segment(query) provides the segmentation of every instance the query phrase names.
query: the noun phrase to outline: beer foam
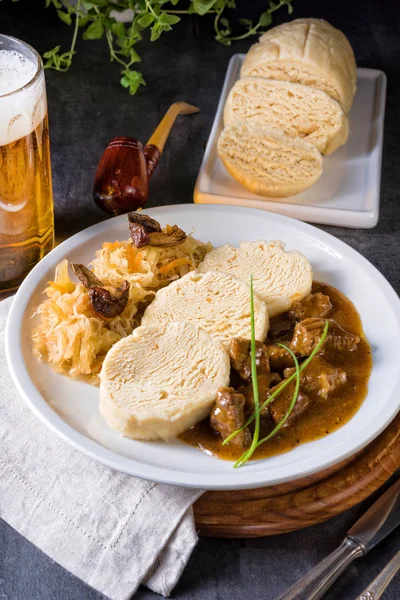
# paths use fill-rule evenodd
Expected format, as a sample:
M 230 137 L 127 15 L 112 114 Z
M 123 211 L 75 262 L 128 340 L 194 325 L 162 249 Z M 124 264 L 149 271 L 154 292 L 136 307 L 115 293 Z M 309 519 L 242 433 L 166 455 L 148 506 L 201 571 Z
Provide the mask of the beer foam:
M 0 50 L 0 96 L 14 91 L 26 85 L 34 76 L 37 68 L 34 62 L 31 61 L 21 54 L 15 51 Z
M 28 88 L 24 88 L 34 77 L 37 70 L 37 63 L 16 51 L 0 50 L 0 146 L 9 144 L 30 134 L 41 122 L 44 118 L 47 110 L 44 77 L 43 71 Z

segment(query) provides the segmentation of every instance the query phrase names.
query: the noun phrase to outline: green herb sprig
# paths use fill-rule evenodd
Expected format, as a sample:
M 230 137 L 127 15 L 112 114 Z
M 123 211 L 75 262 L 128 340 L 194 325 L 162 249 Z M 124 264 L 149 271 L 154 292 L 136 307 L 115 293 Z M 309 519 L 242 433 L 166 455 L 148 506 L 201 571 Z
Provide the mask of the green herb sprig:
M 135 47 L 142 39 L 144 34 L 150 32 L 150 41 L 155 41 L 165 32 L 171 31 L 183 15 L 192 14 L 203 16 L 210 13 L 215 14 L 214 23 L 215 39 L 222 44 L 229 45 L 234 41 L 244 39 L 250 36 L 261 33 L 272 23 L 273 13 L 286 6 L 289 14 L 293 12 L 292 0 L 269 1 L 268 6 L 262 13 L 257 22 L 241 18 L 240 23 L 245 29 L 244 33 L 232 36 L 232 28 L 229 22 L 224 16 L 226 9 L 236 9 L 236 0 L 80 0 L 74 5 L 68 0 L 45 0 L 46 7 L 53 7 L 62 21 L 73 28 L 70 50 L 62 52 L 60 44 L 44 53 L 44 67 L 60 71 L 66 71 L 70 68 L 75 54 L 76 44 L 80 28 L 84 40 L 105 39 L 109 48 L 110 60 L 120 64 L 120 82 L 133 96 L 140 87 L 146 85 L 144 78 L 141 72 L 132 67 L 142 60 Z M 115 13 L 120 13 L 128 9 L 133 10 L 133 21 L 127 24 L 115 20 Z
M 259 437 L 260 427 L 260 412 L 259 397 L 257 376 L 256 353 L 255 324 L 254 298 L 253 281 L 253 277 L 251 274 L 250 283 L 250 303 L 251 325 L 251 371 L 253 388 L 254 404 L 254 413 L 255 427 L 251 445 L 249 449 L 243 453 L 241 457 L 234 463 L 234 468 L 238 468 L 247 462 L 254 452 L 256 450 Z
M 277 344 L 288 351 L 291 355 L 295 365 L 295 373 L 294 373 L 296 380 L 295 388 L 291 402 L 284 416 L 270 433 L 265 437 L 258 441 L 257 446 L 258 447 L 262 444 L 270 439 L 276 435 L 286 422 L 290 416 L 294 408 L 296 402 L 298 398 L 300 387 L 300 370 L 299 363 L 297 358 L 291 349 L 283 344 Z
M 236 430 L 224 440 L 223 445 L 228 444 L 236 435 L 247 427 L 255 420 L 255 428 L 251 445 L 234 464 L 234 469 L 242 466 L 249 460 L 258 447 L 276 435 L 286 422 L 293 410 L 299 394 L 301 372 L 307 367 L 321 348 L 325 341 L 328 334 L 329 326 L 329 320 L 326 321 L 321 338 L 311 354 L 300 366 L 297 358 L 291 349 L 282 343 L 278 343 L 279 346 L 287 350 L 290 354 L 294 362 L 295 368 L 295 372 L 289 378 L 285 379 L 273 393 L 259 406 L 259 398 L 256 368 L 256 354 L 254 320 L 253 281 L 251 276 L 250 288 L 251 292 L 250 306 L 251 314 L 251 367 L 253 390 L 254 405 L 255 409 L 244 425 Z M 283 418 L 267 436 L 259 440 L 260 420 L 260 415 L 263 409 L 275 398 L 296 378 L 296 383 L 295 388 L 291 402 Z

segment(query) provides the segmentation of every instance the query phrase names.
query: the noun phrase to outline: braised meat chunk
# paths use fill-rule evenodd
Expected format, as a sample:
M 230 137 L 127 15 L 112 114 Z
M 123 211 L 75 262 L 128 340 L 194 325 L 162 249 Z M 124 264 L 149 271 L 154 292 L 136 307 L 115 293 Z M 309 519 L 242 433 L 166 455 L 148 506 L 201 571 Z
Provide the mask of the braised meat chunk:
M 238 393 L 232 388 L 225 387 L 218 390 L 215 405 L 211 413 L 210 420 L 211 427 L 220 434 L 223 439 L 225 439 L 236 430 L 244 425 L 245 421 L 244 410 L 245 398 L 242 394 Z M 251 435 L 249 429 L 246 428 L 235 436 L 229 443 L 244 449 L 248 448 L 251 442 Z
M 311 362 L 301 374 L 301 387 L 308 393 L 313 393 L 325 400 L 341 385 L 347 382 L 347 378 L 346 372 L 339 368 L 334 367 L 328 363 L 325 359 L 319 356 L 315 356 Z M 293 369 L 285 369 L 284 374 L 285 378 L 290 377 L 295 371 L 294 367 Z
M 294 321 L 301 321 L 305 319 L 317 317 L 321 318 L 326 316 L 332 307 L 332 303 L 327 295 L 317 292 L 319 293 L 311 293 L 301 301 L 293 305 L 287 315 Z
M 296 324 L 292 341 L 290 346 L 294 353 L 299 356 L 309 356 L 317 345 L 322 335 L 326 323 L 325 319 L 315 318 L 309 318 Z M 325 349 L 332 349 L 338 351 L 351 351 L 355 350 L 360 340 L 359 336 L 351 334 L 343 329 L 333 320 L 329 319 L 329 325 L 328 334 L 324 344 L 319 353 L 323 353 Z
M 292 357 L 288 351 L 275 343 L 271 343 L 266 345 L 266 352 L 269 358 L 270 369 L 273 371 L 282 371 L 286 368 L 294 367 L 294 362 Z
M 259 399 L 259 404 L 262 404 L 269 396 L 271 385 L 271 374 L 262 375 L 262 374 L 257 376 L 258 391 Z M 245 412 L 251 415 L 254 411 L 254 399 L 253 384 L 251 380 L 248 384 L 239 388 L 238 392 L 242 394 L 245 398 Z M 264 414 L 268 414 L 268 411 L 264 411 Z
M 232 367 L 239 375 L 243 380 L 248 381 L 251 377 L 251 342 L 242 338 L 233 338 L 230 343 L 228 349 Z M 256 358 L 257 374 L 269 374 L 270 370 L 268 354 L 265 346 L 262 342 L 256 341 Z
M 270 415 L 275 424 L 276 425 L 281 422 L 290 406 L 293 397 L 295 386 L 295 382 L 291 382 L 267 407 Z M 295 405 L 289 417 L 283 426 L 282 429 L 290 426 L 301 417 L 309 407 L 309 400 L 306 394 L 300 389 Z M 271 395 L 275 390 L 279 388 L 279 384 L 270 390 Z
M 268 333 L 268 339 L 269 343 L 280 341 L 284 342 L 290 339 L 293 331 L 293 320 L 289 318 L 289 313 L 275 317 L 270 321 L 270 325 Z

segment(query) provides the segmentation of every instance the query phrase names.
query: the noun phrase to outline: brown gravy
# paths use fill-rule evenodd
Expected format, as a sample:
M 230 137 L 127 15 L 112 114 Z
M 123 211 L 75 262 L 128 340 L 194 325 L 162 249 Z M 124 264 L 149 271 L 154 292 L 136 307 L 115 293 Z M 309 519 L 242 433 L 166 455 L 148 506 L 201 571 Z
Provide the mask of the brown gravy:
M 324 357 L 329 363 L 347 372 L 347 382 L 336 390 L 327 402 L 312 398 L 310 409 L 290 427 L 284 428 L 273 438 L 258 448 L 252 458 L 257 459 L 264 458 L 290 451 L 300 444 L 319 439 L 340 428 L 352 418 L 360 407 L 367 394 L 369 379 L 372 367 L 372 355 L 370 346 L 364 335 L 360 316 L 351 301 L 334 287 L 318 282 L 313 282 L 312 293 L 320 292 L 329 296 L 333 307 L 326 317 L 335 320 L 344 330 L 362 337 L 355 351 L 349 352 L 326 351 Z M 222 446 L 222 440 L 218 433 L 212 430 L 208 419 L 197 424 L 181 435 L 180 439 L 208 454 L 227 460 L 237 460 L 243 451 L 230 445 Z M 271 321 L 269 340 L 277 333 L 285 329 L 288 323 L 283 315 Z M 268 433 L 268 429 L 261 432 L 261 438 Z

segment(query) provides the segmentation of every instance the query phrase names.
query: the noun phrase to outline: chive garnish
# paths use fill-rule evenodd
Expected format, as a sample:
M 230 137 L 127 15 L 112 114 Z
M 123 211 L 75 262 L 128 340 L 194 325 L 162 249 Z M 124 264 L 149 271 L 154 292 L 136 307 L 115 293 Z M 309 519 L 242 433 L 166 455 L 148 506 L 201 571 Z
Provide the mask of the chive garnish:
M 286 349 L 292 356 L 295 366 L 295 372 L 289 378 L 285 379 L 261 406 L 259 404 L 259 399 L 256 360 L 256 352 L 254 303 L 253 279 L 251 275 L 250 284 L 250 303 L 251 325 L 251 367 L 253 391 L 254 403 L 254 412 L 249 418 L 243 426 L 236 430 L 224 440 L 223 445 L 227 445 L 226 444 L 255 420 L 255 427 L 251 446 L 240 457 L 234 464 L 234 469 L 243 465 L 250 459 L 257 447 L 276 435 L 288 419 L 293 410 L 298 397 L 300 385 L 300 374 L 310 363 L 314 357 L 319 351 L 326 339 L 328 333 L 329 325 L 328 319 L 326 321 L 322 335 L 317 345 L 311 354 L 300 366 L 297 358 L 291 349 L 282 343 L 278 343 L 279 346 Z M 285 387 L 291 383 L 296 378 L 296 384 L 291 403 L 283 418 L 269 434 L 264 438 L 259 441 L 260 423 L 260 412 L 275 398 L 282 392 Z
M 300 373 L 309 365 L 311 361 L 320 349 L 324 342 L 327 336 L 329 326 L 329 322 L 327 320 L 323 332 L 323 333 L 316 347 L 308 358 L 304 361 L 300 367 Z M 260 407 L 260 412 L 275 398 L 280 394 L 287 385 L 296 378 L 296 372 L 288 378 L 281 382 L 279 386 Z M 232 439 L 240 432 L 253 422 L 254 418 L 254 415 L 251 415 L 244 425 L 240 428 L 236 430 L 231 434 L 224 440 L 223 445 L 227 444 Z M 278 343 L 280 346 L 288 349 L 288 347 L 283 344 Z
M 329 322 L 327 320 L 324 327 L 323 333 L 317 345 L 313 351 L 308 358 L 304 361 L 300 367 L 300 374 L 307 367 L 315 356 L 319 351 L 326 339 L 328 331 L 329 326 Z M 281 383 L 279 387 L 260 407 L 260 411 L 268 405 L 287 385 L 297 377 L 297 373 L 295 371 L 290 377 L 286 379 Z M 288 350 L 292 353 L 292 351 L 286 346 L 284 344 L 278 343 L 279 346 L 283 347 Z
M 298 361 L 292 350 L 288 347 L 281 344 L 279 344 L 283 347 L 288 350 L 294 360 L 296 371 L 294 375 L 296 375 L 296 384 L 291 403 L 283 418 L 267 436 L 258 441 L 257 446 L 258 447 L 262 444 L 270 439 L 277 434 L 286 422 L 294 408 L 296 402 L 299 394 L 300 386 L 300 369 Z
M 235 463 L 233 468 L 238 468 L 247 461 L 257 448 L 260 428 L 260 411 L 258 387 L 257 375 L 256 354 L 255 324 L 254 303 L 253 277 L 251 274 L 250 281 L 250 304 L 251 326 L 251 368 L 254 402 L 254 413 L 253 417 L 255 421 L 255 427 L 251 445 Z

